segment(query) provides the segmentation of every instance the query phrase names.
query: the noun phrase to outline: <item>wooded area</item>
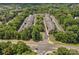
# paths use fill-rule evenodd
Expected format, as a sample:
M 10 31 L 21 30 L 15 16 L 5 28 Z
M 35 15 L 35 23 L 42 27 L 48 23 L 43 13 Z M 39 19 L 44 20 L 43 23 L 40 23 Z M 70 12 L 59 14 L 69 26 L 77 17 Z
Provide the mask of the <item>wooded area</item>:
M 19 40 L 23 40 L 28 41 L 33 40 L 34 42 L 38 42 L 46 40 L 50 40 L 49 37 L 51 35 L 53 35 L 54 36 L 56 41 L 59 41 L 64 43 L 68 43 L 75 44 L 79 43 L 79 4 L 53 4 L 49 3 L 51 4 L 0 4 L 0 40 L 14 40 L 12 39 Z M 0 42 L 0 54 L 10 54 L 8 55 L 13 54 L 11 55 L 18 54 L 36 54 L 36 53 L 32 51 L 30 47 L 28 47 L 25 43 L 19 42 L 16 44 L 14 44 L 10 42 L 4 43 L 6 42 Z M 66 48 L 58 48 L 57 52 L 55 53 L 59 55 L 63 54 L 78 54 L 79 54 L 79 53 L 76 52 L 78 51 L 76 51 L 73 53 L 72 52 L 71 50 L 67 50 Z M 22 29 L 21 30 L 21 31 L 18 30 Z M 43 35 L 44 33 L 45 35 L 45 36 Z M 64 50 L 65 52 L 62 51 Z M 60 26 L 62 27 L 59 27 Z M 68 52 L 70 53 L 67 53 Z

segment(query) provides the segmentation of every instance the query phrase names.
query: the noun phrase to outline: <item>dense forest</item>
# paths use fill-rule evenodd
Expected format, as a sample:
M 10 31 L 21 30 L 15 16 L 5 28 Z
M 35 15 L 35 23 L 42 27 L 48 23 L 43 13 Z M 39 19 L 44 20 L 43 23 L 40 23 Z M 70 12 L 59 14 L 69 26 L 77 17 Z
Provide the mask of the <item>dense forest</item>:
M 51 30 L 49 34 L 50 35 L 54 35 L 56 41 L 59 41 L 65 43 L 79 43 L 79 4 L 0 4 L 0 40 L 14 40 L 12 39 L 20 40 L 26 40 L 24 41 L 32 40 L 38 42 L 38 41 L 42 41 L 44 39 L 42 34 L 40 34 L 45 32 L 45 27 L 43 21 L 44 23 L 43 18 L 44 20 L 44 15 L 38 15 L 34 18 L 37 20 L 33 21 L 35 23 L 30 25 L 32 26 L 28 25 L 31 27 L 26 28 L 19 32 L 18 31 L 25 20 L 29 23 L 30 22 L 32 21 L 27 21 L 27 19 L 28 19 L 32 16 L 28 16 L 31 15 L 35 16 L 37 14 L 48 14 L 52 15 L 56 18 L 58 22 L 64 30 L 65 31 L 58 31 L 56 27 L 55 30 Z M 1 43 L 0 44 L 0 54 L 13 54 L 11 55 L 18 54 L 37 54 L 34 52 L 27 46 L 23 43 L 22 42 L 20 43 L 14 44 L 10 42 L 4 43 L 5 42 Z M 59 52 L 55 52 L 55 54 L 59 54 L 60 55 L 66 53 L 67 51 L 69 55 L 70 54 L 76 54 L 76 52 L 72 53 L 71 50 L 68 50 L 65 48 L 61 48 L 64 50 L 67 50 L 66 52 L 59 53 L 62 51 L 60 47 L 57 51 Z M 68 51 L 69 51 L 71 52 L 69 53 Z M 52 24 L 51 26 L 53 26 Z M 21 48 L 22 46 L 22 50 Z M 77 54 L 79 54 L 78 52 Z
M 20 41 L 18 42 L 16 43 L 18 44 L 14 44 L 8 41 L 9 42 L 0 42 L 0 55 L 34 55 L 38 53 L 32 51 L 31 48 L 24 43 Z

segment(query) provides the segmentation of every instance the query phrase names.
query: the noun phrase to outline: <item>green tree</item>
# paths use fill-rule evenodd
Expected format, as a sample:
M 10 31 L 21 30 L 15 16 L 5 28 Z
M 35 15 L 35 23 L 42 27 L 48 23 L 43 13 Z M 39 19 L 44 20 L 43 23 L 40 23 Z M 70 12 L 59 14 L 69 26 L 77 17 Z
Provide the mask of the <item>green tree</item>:
M 31 51 L 30 47 L 28 46 L 24 43 L 20 41 L 21 42 L 19 42 L 14 46 L 16 46 L 15 49 L 16 54 L 21 54 L 25 52 L 26 51 Z
M 72 49 L 68 49 L 64 47 L 59 47 L 57 50 L 52 53 L 52 54 L 61 55 L 79 55 L 79 52 L 76 50 Z
M 69 50 L 63 47 L 60 47 L 60 49 L 59 47 L 55 53 L 58 55 L 69 55 Z
M 78 35 L 75 33 L 68 31 L 70 32 L 63 33 L 65 32 L 61 32 L 55 33 L 56 40 L 67 43 L 77 43 L 77 39 Z
M 27 28 L 29 29 L 25 29 L 25 30 L 21 32 L 21 39 L 26 40 L 30 40 L 31 38 L 31 32 L 32 32 L 31 28 Z
M 8 48 L 3 49 L 3 54 L 6 55 L 12 55 L 13 53 L 12 49 L 10 47 L 6 47 Z
M 79 27 L 76 25 L 71 25 L 73 26 L 69 26 L 65 29 L 68 31 L 73 31 L 74 33 L 78 33 L 77 32 L 79 29 Z
M 33 29 L 32 34 L 32 38 L 34 41 L 38 41 L 42 40 L 42 37 L 38 29 L 34 26 Z
M 68 32 L 67 34 L 68 40 L 67 38 L 67 43 L 77 43 L 77 39 L 78 35 L 77 34 L 72 32 Z

